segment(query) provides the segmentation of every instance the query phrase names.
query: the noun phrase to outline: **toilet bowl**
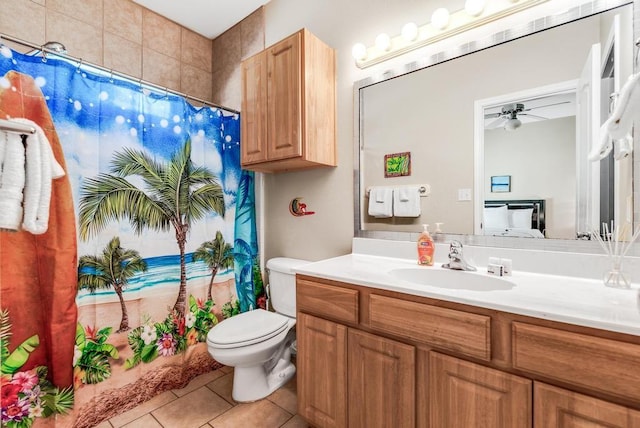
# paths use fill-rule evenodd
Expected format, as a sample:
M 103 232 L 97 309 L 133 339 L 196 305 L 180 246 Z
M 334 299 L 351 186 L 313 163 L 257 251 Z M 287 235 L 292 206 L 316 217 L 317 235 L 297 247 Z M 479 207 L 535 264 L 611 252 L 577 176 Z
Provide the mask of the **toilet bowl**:
M 232 398 L 238 402 L 249 402 L 259 400 L 267 396 L 290 380 L 295 374 L 295 367 L 291 362 L 291 348 L 295 341 L 295 274 L 292 268 L 310 262 L 291 258 L 275 258 L 267 262 L 269 281 L 268 291 L 270 302 L 276 312 L 259 309 L 242 313 L 222 321 L 212 328 L 207 335 L 207 344 L 210 355 L 219 363 L 234 367 Z

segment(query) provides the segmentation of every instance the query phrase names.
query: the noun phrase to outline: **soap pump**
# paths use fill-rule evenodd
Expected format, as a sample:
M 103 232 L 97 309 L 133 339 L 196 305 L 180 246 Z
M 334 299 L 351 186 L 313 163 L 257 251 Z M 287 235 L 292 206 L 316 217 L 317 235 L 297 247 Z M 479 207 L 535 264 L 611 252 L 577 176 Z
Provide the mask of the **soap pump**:
M 423 230 L 420 235 L 417 242 L 418 262 L 419 265 L 432 266 L 434 262 L 433 258 L 435 249 L 434 242 L 428 230 L 429 224 L 423 224 Z

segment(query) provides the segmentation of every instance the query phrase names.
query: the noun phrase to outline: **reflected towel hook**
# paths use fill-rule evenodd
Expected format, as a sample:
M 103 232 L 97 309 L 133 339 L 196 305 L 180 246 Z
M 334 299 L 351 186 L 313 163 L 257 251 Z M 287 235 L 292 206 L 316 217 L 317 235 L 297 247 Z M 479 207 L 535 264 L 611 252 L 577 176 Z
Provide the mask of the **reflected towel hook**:
M 638 60 L 640 52 L 640 38 L 638 38 L 637 40 L 636 38 L 635 44 L 636 48 L 634 62 L 635 66 L 638 67 Z

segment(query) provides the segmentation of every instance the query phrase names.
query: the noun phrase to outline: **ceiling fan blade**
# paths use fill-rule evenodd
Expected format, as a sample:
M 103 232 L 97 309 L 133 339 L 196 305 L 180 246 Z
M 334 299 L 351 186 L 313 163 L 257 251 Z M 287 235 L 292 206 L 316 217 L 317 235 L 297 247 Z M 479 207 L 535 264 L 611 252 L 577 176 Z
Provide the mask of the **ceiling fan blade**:
M 570 103 L 570 101 L 564 101 L 562 102 L 561 102 L 549 104 L 538 106 L 533 107 L 522 110 L 524 111 L 531 111 L 529 110 L 544 108 L 558 105 Z
M 537 115 L 535 115 L 528 113 L 520 113 L 519 116 L 527 116 L 530 118 L 532 118 L 540 120 L 548 120 L 549 118 Z
M 485 124 L 485 129 L 494 129 L 502 127 L 507 120 L 507 118 L 503 117 L 501 117 L 493 121 L 486 125 Z
M 502 116 L 504 114 L 501 112 L 497 112 L 495 113 L 488 113 L 484 115 L 485 120 L 486 119 L 497 118 Z

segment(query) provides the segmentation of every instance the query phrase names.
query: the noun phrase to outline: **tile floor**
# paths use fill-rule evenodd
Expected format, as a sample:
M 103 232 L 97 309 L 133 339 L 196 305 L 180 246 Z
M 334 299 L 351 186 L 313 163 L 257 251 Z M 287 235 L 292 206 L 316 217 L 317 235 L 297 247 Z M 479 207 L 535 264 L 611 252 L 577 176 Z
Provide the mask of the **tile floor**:
M 233 373 L 231 367 L 223 367 L 215 371 L 201 375 L 192 380 L 185 388 L 165 392 L 135 408 L 114 417 L 100 424 L 97 428 L 248 428 L 256 427 L 265 428 L 299 428 L 308 426 L 301 417 L 296 414 L 297 399 L 295 378 L 265 399 L 252 403 L 237 403 L 231 397 Z

